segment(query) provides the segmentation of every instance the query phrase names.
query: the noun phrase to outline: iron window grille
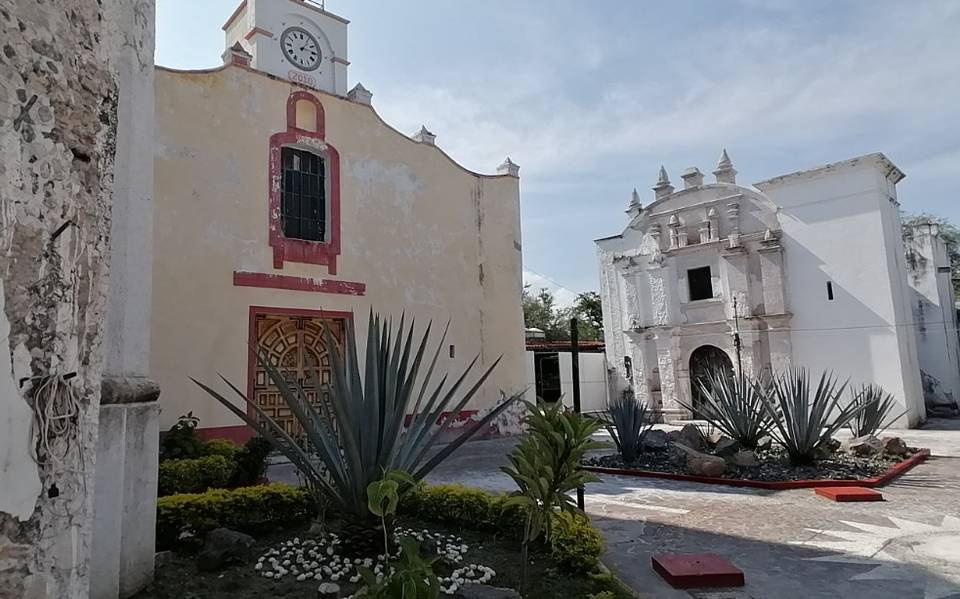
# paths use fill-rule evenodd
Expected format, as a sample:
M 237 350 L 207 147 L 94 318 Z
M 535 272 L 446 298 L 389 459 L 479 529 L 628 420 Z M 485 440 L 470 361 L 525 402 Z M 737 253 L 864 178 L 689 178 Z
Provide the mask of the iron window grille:
M 310 241 L 325 241 L 326 215 L 325 165 L 322 157 L 307 151 L 285 146 L 282 150 L 282 176 L 281 201 L 282 229 L 285 237 Z

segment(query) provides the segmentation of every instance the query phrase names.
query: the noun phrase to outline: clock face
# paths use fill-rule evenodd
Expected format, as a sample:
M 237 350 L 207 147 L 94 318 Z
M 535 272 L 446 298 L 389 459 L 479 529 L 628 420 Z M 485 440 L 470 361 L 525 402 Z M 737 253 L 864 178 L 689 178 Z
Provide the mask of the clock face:
M 290 27 L 283 32 L 280 42 L 283 53 L 292 64 L 301 70 L 310 71 L 316 70 L 320 66 L 321 54 L 319 44 L 315 37 L 303 28 L 297 27 Z

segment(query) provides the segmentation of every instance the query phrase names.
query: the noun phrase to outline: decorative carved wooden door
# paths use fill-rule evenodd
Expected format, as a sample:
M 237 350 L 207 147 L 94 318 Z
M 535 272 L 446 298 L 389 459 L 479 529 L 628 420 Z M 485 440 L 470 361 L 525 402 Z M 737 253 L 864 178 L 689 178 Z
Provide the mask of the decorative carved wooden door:
M 304 316 L 260 314 L 255 319 L 257 344 L 288 381 L 299 383 L 310 402 L 315 405 L 329 401 L 329 386 L 331 378 L 331 364 L 329 352 L 324 339 L 323 327 L 328 326 L 338 347 L 342 347 L 344 330 L 344 320 Z M 294 437 L 303 434 L 303 430 L 265 371 L 258 362 L 254 374 L 254 398 L 258 406 Z

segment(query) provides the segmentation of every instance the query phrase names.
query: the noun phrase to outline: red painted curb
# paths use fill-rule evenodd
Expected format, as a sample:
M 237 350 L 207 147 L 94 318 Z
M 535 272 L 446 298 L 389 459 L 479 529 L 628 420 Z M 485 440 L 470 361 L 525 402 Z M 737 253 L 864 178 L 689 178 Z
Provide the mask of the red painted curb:
M 803 480 L 781 481 L 774 482 L 699 476 L 640 470 L 634 470 L 589 466 L 583 466 L 583 470 L 604 474 L 644 477 L 710 484 L 715 484 L 747 488 L 756 488 L 770 490 L 785 490 L 806 488 L 851 486 L 860 487 L 876 487 L 883 486 L 929 457 L 930 449 L 920 449 L 917 453 L 892 467 L 886 472 L 877 477 L 858 480 Z

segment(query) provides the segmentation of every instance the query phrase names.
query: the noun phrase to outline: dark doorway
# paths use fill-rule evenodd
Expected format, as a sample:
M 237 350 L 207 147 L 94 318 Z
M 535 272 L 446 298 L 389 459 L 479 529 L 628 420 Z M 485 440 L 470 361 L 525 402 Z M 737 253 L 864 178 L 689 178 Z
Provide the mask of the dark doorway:
M 731 360 L 727 353 L 717 347 L 709 345 L 704 345 L 695 350 L 691 355 L 689 367 L 692 403 L 694 410 L 693 418 L 697 418 L 700 407 L 702 407 L 704 400 L 698 381 L 702 380 L 706 381 L 711 374 L 719 369 L 732 376 L 734 372 Z
M 562 394 L 560 378 L 559 354 L 555 352 L 538 352 L 534 353 L 535 369 L 536 396 L 546 402 L 555 402 L 560 400 Z

